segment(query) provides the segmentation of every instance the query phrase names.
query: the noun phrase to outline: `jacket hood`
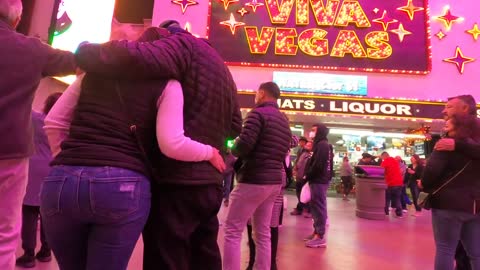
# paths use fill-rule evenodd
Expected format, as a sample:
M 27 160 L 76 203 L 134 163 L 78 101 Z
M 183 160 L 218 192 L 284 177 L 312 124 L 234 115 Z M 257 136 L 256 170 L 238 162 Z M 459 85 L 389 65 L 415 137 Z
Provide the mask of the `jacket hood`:
M 329 133 L 329 128 L 327 128 L 324 124 L 320 123 L 313 125 L 317 127 L 316 137 L 315 135 L 314 141 L 316 142 L 324 140 L 327 140 L 327 137 Z

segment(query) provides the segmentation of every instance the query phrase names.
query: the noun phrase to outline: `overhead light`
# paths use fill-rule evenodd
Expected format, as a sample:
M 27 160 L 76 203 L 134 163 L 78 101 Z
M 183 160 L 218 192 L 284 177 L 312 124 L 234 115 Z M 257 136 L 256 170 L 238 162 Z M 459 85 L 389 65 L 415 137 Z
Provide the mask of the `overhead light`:
M 344 140 L 340 140 L 336 142 L 336 144 L 341 145 L 345 144 L 345 141 Z

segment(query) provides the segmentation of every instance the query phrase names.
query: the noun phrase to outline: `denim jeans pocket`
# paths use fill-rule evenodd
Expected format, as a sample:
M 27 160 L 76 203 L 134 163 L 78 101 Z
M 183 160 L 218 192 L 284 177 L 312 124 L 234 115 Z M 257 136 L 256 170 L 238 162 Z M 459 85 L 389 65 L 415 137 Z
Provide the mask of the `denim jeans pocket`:
M 142 189 L 141 181 L 146 181 L 142 178 L 138 177 L 122 177 L 118 178 L 92 178 L 90 181 L 90 202 L 92 213 L 97 216 L 114 219 L 121 219 L 126 217 L 137 211 L 139 207 L 141 199 L 141 187 Z
M 46 216 L 52 216 L 60 212 L 60 199 L 64 184 L 67 177 L 65 176 L 47 176 L 42 184 L 40 197 L 42 214 Z

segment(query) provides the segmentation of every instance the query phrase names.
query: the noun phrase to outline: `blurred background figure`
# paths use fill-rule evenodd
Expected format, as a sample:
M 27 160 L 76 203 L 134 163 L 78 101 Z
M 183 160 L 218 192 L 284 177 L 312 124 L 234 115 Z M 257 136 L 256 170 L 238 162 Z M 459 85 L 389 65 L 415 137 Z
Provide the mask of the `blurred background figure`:
M 44 232 L 43 223 L 40 216 L 40 189 L 44 178 L 49 174 L 50 168 L 49 164 L 52 158 L 52 154 L 50 148 L 47 137 L 43 129 L 45 117 L 61 95 L 61 93 L 53 93 L 45 101 L 43 112 L 38 112 L 32 111 L 32 120 L 35 150 L 29 161 L 29 168 L 27 188 L 22 207 L 22 226 L 21 233 L 22 247 L 24 254 L 16 260 L 16 265 L 20 267 L 29 268 L 34 267 L 37 259 L 41 262 L 46 262 L 51 261 L 51 251 L 46 239 Z M 37 227 L 40 219 L 40 233 L 41 247 L 39 252 L 35 256 L 35 250 L 37 242 Z
M 340 170 L 340 175 L 343 186 L 343 192 L 344 192 L 343 196 L 343 200 L 349 201 L 348 196 L 353 188 L 353 169 L 349 162 L 349 160 L 347 156 L 345 156 L 341 165 Z

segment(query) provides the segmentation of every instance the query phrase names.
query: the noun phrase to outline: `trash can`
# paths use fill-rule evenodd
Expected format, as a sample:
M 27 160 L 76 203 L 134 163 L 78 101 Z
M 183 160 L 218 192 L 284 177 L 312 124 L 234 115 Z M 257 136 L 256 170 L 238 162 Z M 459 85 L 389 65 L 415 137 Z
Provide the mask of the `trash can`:
M 356 182 L 356 216 L 367 219 L 377 220 L 381 220 L 385 219 L 385 213 L 384 209 L 385 205 L 385 192 L 387 188 L 384 178 L 384 168 L 379 166 L 373 166 L 361 165 L 359 166 L 355 166 Z

